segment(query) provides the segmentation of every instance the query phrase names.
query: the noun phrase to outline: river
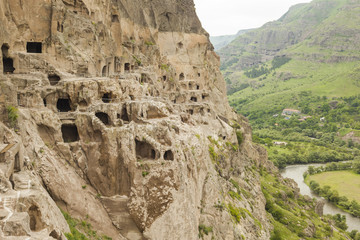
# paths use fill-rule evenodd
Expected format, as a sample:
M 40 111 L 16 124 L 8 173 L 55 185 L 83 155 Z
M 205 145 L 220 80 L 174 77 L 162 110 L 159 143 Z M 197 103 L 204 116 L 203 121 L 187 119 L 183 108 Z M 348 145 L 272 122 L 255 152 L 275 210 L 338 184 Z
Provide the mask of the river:
M 304 172 L 307 170 L 308 166 L 316 166 L 314 167 L 320 166 L 325 164 L 309 164 L 307 165 L 292 165 L 287 167 L 283 170 L 281 171 L 281 175 L 285 178 L 290 178 L 294 180 L 298 185 L 301 194 L 310 196 L 311 197 L 319 199 L 323 199 L 323 198 L 316 195 L 317 194 L 312 193 L 311 189 L 305 184 L 303 177 Z M 348 227 L 347 231 L 355 230 L 359 230 L 360 232 L 360 218 L 353 217 L 352 215 L 338 208 L 333 204 L 326 200 L 325 199 L 326 202 L 324 206 L 324 214 L 330 214 L 334 215 L 340 213 L 338 214 L 344 215 L 346 216 L 346 220 Z

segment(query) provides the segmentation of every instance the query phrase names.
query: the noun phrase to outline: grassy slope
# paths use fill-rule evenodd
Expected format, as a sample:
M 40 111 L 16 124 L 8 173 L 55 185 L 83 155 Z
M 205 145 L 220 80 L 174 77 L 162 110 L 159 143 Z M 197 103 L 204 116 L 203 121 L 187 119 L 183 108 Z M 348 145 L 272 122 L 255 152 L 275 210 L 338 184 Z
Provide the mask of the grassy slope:
M 309 177 L 309 181 L 313 180 L 319 183 L 321 187 L 326 185 L 330 186 L 332 190 L 337 190 L 340 196 L 346 196 L 350 200 L 354 200 L 360 203 L 360 175 L 355 173 L 351 171 L 333 171 L 331 172 L 326 172 L 318 174 L 313 175 Z
M 264 51 L 273 49 L 275 44 L 275 48 L 280 50 L 277 55 L 285 55 L 291 58 L 290 62 L 267 75 L 251 79 L 244 75 L 245 69 L 239 68 L 240 61 L 226 67 L 223 72 L 231 86 L 235 86 L 245 83 L 250 83 L 249 87 L 229 96 L 230 103 L 241 113 L 245 113 L 250 110 L 254 111 L 278 105 L 286 107 L 296 107 L 296 105 L 291 106 L 292 100 L 292 94 L 310 90 L 314 95 L 332 97 L 352 96 L 360 93 L 360 67 L 357 60 L 360 56 L 360 5 L 348 0 L 316 0 L 309 4 L 302 4 L 294 7 L 278 21 L 267 24 L 262 27 L 240 37 L 235 40 L 219 53 L 225 58 L 221 60 L 224 67 L 229 58 L 245 59 L 248 55 L 261 55 Z M 293 46 L 287 40 L 288 29 L 296 35 L 301 35 Z M 266 66 L 270 66 L 270 60 L 262 63 Z
M 314 204 L 313 200 L 306 200 L 303 196 L 295 197 L 292 189 L 286 184 L 281 182 L 274 176 L 264 171 L 262 173 L 261 180 L 262 190 L 266 198 L 266 208 L 268 212 L 268 216 L 274 227 L 271 239 L 293 240 L 304 239 L 345 239 L 345 234 L 342 230 L 332 231 L 328 224 L 329 219 L 326 215 L 321 219 L 314 211 Z M 305 233 L 309 227 L 315 229 L 314 233 L 310 236 Z
M 283 108 L 288 107 L 298 107 L 294 104 L 292 104 L 294 96 L 302 91 L 306 91 L 310 90 L 314 95 L 331 97 L 352 96 L 360 93 L 360 85 L 359 78 L 354 79 L 354 76 L 360 75 L 360 70 L 358 62 L 351 62 L 331 64 L 309 62 L 294 59 L 271 73 L 265 80 L 259 81 L 263 76 L 256 79 L 250 79 L 243 77 L 244 81 L 257 81 L 264 86 L 256 88 L 249 87 L 241 91 L 235 93 L 229 97 L 230 104 L 234 106 L 239 112 L 255 111 L 262 109 L 268 109 L 274 107 L 279 107 Z M 294 78 L 287 80 L 281 78 L 288 73 Z M 242 105 L 236 104 L 242 100 L 246 100 L 246 104 Z

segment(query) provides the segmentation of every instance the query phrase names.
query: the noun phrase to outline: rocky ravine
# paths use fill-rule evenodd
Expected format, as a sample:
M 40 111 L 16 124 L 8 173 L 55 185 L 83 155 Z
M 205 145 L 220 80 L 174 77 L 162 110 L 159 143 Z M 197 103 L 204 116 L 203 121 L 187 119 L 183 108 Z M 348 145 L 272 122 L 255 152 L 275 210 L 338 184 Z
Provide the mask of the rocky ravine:
M 246 121 L 233 112 L 227 102 L 225 87 L 219 68 L 219 58 L 213 51 L 207 35 L 196 16 L 192 0 L 141 1 L 109 0 L 5 0 L 0 2 L 0 44 L 2 48 L 0 71 L 0 178 L 0 239 L 64 239 L 69 228 L 59 208 L 79 219 L 87 219 L 95 229 L 115 239 L 198 239 L 199 224 L 213 229 L 204 239 L 269 239 L 271 227 L 266 215 L 258 174 L 251 167 L 266 165 L 266 152 L 251 143 L 251 130 Z M 230 213 L 230 208 L 248 209 L 239 224 Z M 239 197 L 231 198 L 228 191 L 238 192 Z M 243 137 L 239 147 L 237 135 Z M 17 111 L 18 117 L 10 118 Z

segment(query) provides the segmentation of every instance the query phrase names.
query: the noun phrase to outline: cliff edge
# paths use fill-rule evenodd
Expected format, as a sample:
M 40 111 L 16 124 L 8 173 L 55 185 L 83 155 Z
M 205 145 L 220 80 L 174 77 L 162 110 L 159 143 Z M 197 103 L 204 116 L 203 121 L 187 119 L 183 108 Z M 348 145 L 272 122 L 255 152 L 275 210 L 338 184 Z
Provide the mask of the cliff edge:
M 236 115 L 228 105 L 224 80 L 219 70 L 219 59 L 196 15 L 193 0 L 135 0 L 131 1 L 119 0 L 5 0 L 0 2 L 0 43 L 2 52 L 0 62 L 0 239 L 64 239 L 74 233 L 72 225 L 65 221 L 64 215 L 90 223 L 99 236 L 106 235 L 114 239 L 199 239 L 269 239 L 271 228 L 266 216 L 265 200 L 260 187 L 259 174 L 251 169 L 266 165 L 267 152 L 251 143 L 251 130 L 245 118 Z

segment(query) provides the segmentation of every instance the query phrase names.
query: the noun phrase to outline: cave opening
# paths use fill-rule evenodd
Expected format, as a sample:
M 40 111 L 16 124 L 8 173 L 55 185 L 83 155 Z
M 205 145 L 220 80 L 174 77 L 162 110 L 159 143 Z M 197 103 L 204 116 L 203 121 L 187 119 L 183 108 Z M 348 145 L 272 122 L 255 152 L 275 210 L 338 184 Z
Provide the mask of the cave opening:
M 27 47 L 26 45 L 27 53 L 42 53 L 42 43 L 40 42 L 27 42 Z
M 3 73 L 13 73 L 15 69 L 13 66 L 13 59 L 9 57 L 9 46 L 7 44 L 3 44 L 1 48 L 2 52 L 3 64 Z
M 119 23 L 120 22 L 119 19 L 118 15 L 112 15 L 111 18 L 111 22 L 115 23 Z
M 14 172 L 18 172 L 21 171 L 20 161 L 19 154 L 20 153 L 16 153 L 15 157 L 14 168 Z
M 51 85 L 53 86 L 58 84 L 58 82 L 62 79 L 56 74 L 50 74 L 48 75 L 48 79 L 50 83 L 50 85 Z
M 107 75 L 107 66 L 104 66 L 102 69 L 102 77 L 106 77 Z
M 75 142 L 80 140 L 78 132 L 77 126 L 73 124 L 65 124 L 61 126 L 62 136 L 65 143 L 74 142 Z
M 135 138 L 136 148 L 136 154 L 137 158 L 144 159 L 150 159 L 155 160 L 156 158 L 156 152 L 154 148 L 148 143 L 143 141 L 139 141 L 136 139 Z
M 191 99 L 190 100 L 194 102 L 197 102 L 197 98 L 195 97 L 191 97 Z
M 184 80 L 185 78 L 184 72 L 183 74 L 182 72 L 179 76 L 179 80 Z
M 99 112 L 95 113 L 95 116 L 101 120 L 105 125 L 109 125 L 110 123 L 110 119 L 109 115 L 103 112 Z
M 57 108 L 59 112 L 68 112 L 72 110 L 71 108 L 70 99 L 60 98 L 59 98 L 57 102 Z
M 128 70 L 129 72 L 131 67 L 130 63 L 125 63 L 124 66 L 124 70 L 128 72 Z
M 126 106 L 124 105 L 122 108 L 121 114 L 121 118 L 124 122 L 128 122 L 130 121 L 129 119 L 129 115 L 128 115 Z
M 105 103 L 110 103 L 111 101 L 111 94 L 109 93 L 104 93 L 102 97 L 102 101 Z
M 174 160 L 174 155 L 172 151 L 170 150 L 169 150 L 165 152 L 164 155 L 164 160 L 172 160 L 170 161 Z
M 30 227 L 31 231 L 33 231 L 37 232 L 43 229 L 44 227 L 41 218 L 41 213 L 38 207 L 34 205 L 29 208 L 28 212 L 30 219 Z

